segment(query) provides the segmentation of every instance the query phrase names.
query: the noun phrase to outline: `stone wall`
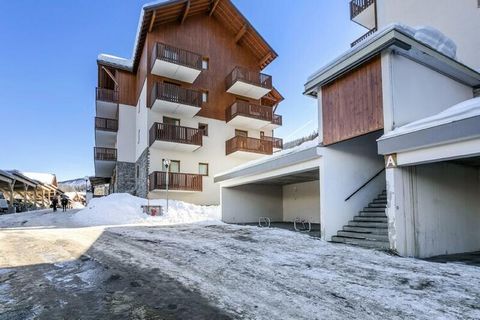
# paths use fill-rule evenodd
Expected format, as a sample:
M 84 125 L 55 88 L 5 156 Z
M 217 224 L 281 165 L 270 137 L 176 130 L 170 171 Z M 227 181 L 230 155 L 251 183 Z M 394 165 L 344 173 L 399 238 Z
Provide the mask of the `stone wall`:
M 136 174 L 137 167 L 134 171 L 135 173 L 135 182 L 136 196 L 146 198 L 148 193 L 147 184 L 148 175 L 149 167 L 149 150 L 150 149 L 146 148 L 141 155 L 137 160 L 135 165 L 138 167 L 138 177 Z
M 136 185 L 135 172 L 135 163 L 125 162 L 117 162 L 116 168 L 115 191 L 117 193 L 126 193 L 135 194 Z

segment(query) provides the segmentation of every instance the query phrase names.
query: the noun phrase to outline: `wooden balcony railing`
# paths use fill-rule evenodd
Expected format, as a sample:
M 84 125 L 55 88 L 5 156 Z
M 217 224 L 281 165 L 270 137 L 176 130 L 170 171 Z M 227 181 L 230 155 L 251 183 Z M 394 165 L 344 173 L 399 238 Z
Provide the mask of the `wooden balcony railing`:
M 201 192 L 203 188 L 202 179 L 202 175 L 198 174 L 194 174 L 180 173 L 169 172 L 168 175 L 169 180 L 168 185 L 169 190 L 192 191 L 196 191 Z M 150 191 L 155 190 L 165 190 L 167 185 L 166 179 L 167 175 L 167 172 L 157 171 L 149 175 L 149 184 Z
M 247 137 L 240 136 L 236 136 L 226 142 L 226 156 L 234 152 L 239 151 L 251 152 L 256 153 L 269 155 L 273 153 L 273 145 L 272 141 Z
M 253 104 L 245 101 L 237 100 L 231 106 L 226 109 L 226 122 L 228 122 L 234 118 L 234 117 L 239 115 L 256 119 L 268 121 L 272 121 L 272 108 L 265 106 Z
M 99 117 L 95 117 L 95 128 L 98 130 L 108 131 L 117 132 L 118 130 L 118 120 L 114 119 L 105 118 Z
M 350 3 L 350 15 L 351 19 L 353 19 L 362 12 L 370 6 L 376 2 L 376 0 L 351 0 Z
M 171 102 L 176 103 L 198 107 L 201 107 L 202 103 L 202 94 L 200 91 L 189 89 L 166 83 L 155 83 L 152 89 L 150 98 L 151 106 L 157 99 Z
M 150 129 L 149 136 L 150 147 L 155 141 L 159 140 L 164 141 L 202 146 L 203 140 L 203 134 L 202 130 L 194 128 L 173 125 L 169 124 L 161 123 L 154 123 Z
M 377 28 L 373 28 L 363 35 L 357 39 L 353 42 L 351 43 L 351 47 L 353 47 L 367 38 L 373 34 L 377 31 Z
M 273 114 L 273 117 L 271 122 L 276 125 L 282 126 L 282 117 L 281 115 Z
M 274 137 L 264 136 L 262 139 L 264 140 L 271 141 L 273 145 L 273 148 L 278 149 L 283 149 L 283 139 Z
M 94 149 L 94 158 L 95 160 L 106 161 L 116 161 L 117 159 L 117 149 L 112 148 L 96 147 Z
M 182 49 L 162 43 L 156 43 L 154 46 L 152 55 L 151 60 L 151 67 L 153 67 L 156 59 L 162 60 L 176 64 L 192 68 L 199 70 L 202 70 L 202 55 L 197 53 Z
M 232 71 L 226 78 L 226 86 L 227 90 L 234 84 L 238 81 L 240 81 L 257 86 L 265 88 L 272 89 L 272 76 L 268 75 L 236 66 Z
M 108 89 L 104 88 L 96 88 L 96 100 L 99 101 L 103 101 L 107 102 L 118 103 L 119 101 L 119 94 L 117 90 Z

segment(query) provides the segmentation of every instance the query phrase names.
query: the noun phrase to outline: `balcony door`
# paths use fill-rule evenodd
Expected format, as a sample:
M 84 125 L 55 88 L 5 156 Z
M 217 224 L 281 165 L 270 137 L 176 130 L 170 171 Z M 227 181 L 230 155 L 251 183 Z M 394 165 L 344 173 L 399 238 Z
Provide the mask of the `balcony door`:
M 244 137 L 248 137 L 248 131 L 241 130 L 235 129 L 235 136 Z
M 173 118 L 167 117 L 164 116 L 163 119 L 163 123 L 176 126 L 180 126 L 180 119 Z
M 180 161 L 178 160 L 170 160 L 170 163 L 169 172 L 174 173 L 179 173 L 180 171 Z M 163 159 L 162 160 L 162 171 L 167 171 L 166 167 L 165 167 Z

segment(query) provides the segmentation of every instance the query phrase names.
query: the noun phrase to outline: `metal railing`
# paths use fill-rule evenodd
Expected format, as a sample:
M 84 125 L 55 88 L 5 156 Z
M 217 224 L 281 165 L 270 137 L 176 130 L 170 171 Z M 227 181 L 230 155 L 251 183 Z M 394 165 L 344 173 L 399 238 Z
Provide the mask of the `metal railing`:
M 260 105 L 253 104 L 245 101 L 237 100 L 231 106 L 226 109 L 226 122 L 228 122 L 238 115 L 268 121 L 272 121 L 272 108 Z
M 385 171 L 385 168 L 383 168 L 380 170 L 373 176 L 358 188 L 344 200 L 347 201 L 351 198 L 357 193 L 361 190 L 372 181 L 377 177 L 384 171 Z
M 370 6 L 376 2 L 376 0 L 351 0 L 350 3 L 350 18 L 353 19 Z
M 203 69 L 202 68 L 202 55 L 197 53 L 182 49 L 169 45 L 162 43 L 156 43 L 154 46 L 151 61 L 151 67 L 153 67 L 156 59 L 158 59 L 192 68 L 199 70 Z
M 96 91 L 96 100 L 108 102 L 118 103 L 119 101 L 119 93 L 117 90 L 102 88 L 98 88 L 97 86 Z
M 270 121 L 274 124 L 281 126 L 282 124 L 282 117 L 281 115 L 273 114 L 272 121 Z
M 117 159 L 117 149 L 113 148 L 98 147 L 94 147 L 94 158 L 95 160 L 106 161 L 116 161 Z
M 158 99 L 180 104 L 189 105 L 197 107 L 201 107 L 202 103 L 202 93 L 199 91 L 191 89 L 187 89 L 182 87 L 171 84 L 165 83 L 155 83 L 152 89 L 151 96 L 151 106 Z
M 264 140 L 271 141 L 273 145 L 273 148 L 278 149 L 283 149 L 283 139 L 280 138 L 267 136 L 263 136 L 262 139 Z
M 95 117 L 95 128 L 99 130 L 117 132 L 118 130 L 118 120 L 114 119 L 99 117 Z
M 257 86 L 265 88 L 272 89 L 272 76 L 268 75 L 236 66 L 232 71 L 226 78 L 226 85 L 227 91 L 235 82 L 240 81 Z
M 150 129 L 149 133 L 149 137 L 150 147 L 156 140 L 171 142 L 187 144 L 202 146 L 203 140 L 203 131 L 199 129 L 174 125 L 170 124 L 162 123 L 154 123 Z
M 203 176 L 199 174 L 178 173 L 170 172 L 168 174 L 168 189 L 171 190 L 192 191 L 196 191 L 201 192 L 203 188 L 202 180 Z M 151 173 L 149 177 L 150 187 L 149 185 L 150 190 L 166 190 L 166 182 L 167 172 L 160 171 L 156 171 Z
M 251 152 L 256 153 L 269 155 L 273 153 L 273 142 L 265 139 L 259 139 L 247 137 L 240 136 L 236 136 L 226 142 L 226 156 L 234 152 L 239 151 Z
M 359 43 L 363 41 L 372 35 L 377 31 L 377 28 L 373 28 L 363 35 L 357 39 L 353 42 L 351 43 L 351 47 L 353 47 Z

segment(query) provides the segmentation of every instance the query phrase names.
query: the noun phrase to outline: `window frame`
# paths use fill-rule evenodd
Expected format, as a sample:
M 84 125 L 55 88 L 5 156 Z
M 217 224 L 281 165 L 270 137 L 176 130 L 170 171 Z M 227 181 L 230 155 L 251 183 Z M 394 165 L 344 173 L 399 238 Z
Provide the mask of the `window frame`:
M 198 123 L 198 129 L 201 130 L 202 130 L 203 137 L 204 136 L 208 137 L 208 124 L 206 123 Z M 206 130 L 201 129 L 200 126 L 202 126 L 202 125 L 206 127 Z
M 209 176 L 209 164 L 207 163 L 199 162 L 198 165 L 198 174 L 204 176 Z M 201 173 L 201 170 L 200 169 L 202 165 L 205 166 L 206 166 L 206 172 L 205 174 Z

